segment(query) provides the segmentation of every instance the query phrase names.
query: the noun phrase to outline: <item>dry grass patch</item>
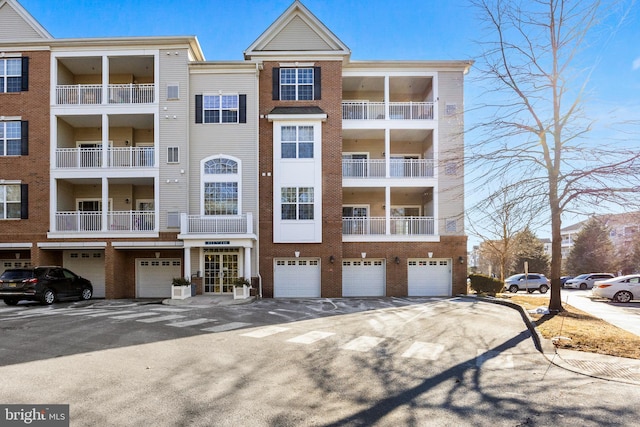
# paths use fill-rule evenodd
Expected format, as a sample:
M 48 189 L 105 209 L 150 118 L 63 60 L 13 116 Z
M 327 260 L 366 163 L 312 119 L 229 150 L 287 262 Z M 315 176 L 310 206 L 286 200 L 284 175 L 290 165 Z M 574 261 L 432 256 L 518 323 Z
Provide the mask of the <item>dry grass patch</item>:
M 560 339 L 556 341 L 556 346 L 562 348 L 629 358 L 640 359 L 640 337 L 617 327 L 567 304 L 563 304 L 565 311 L 556 315 L 550 314 L 528 314 L 534 320 L 540 334 L 546 339 L 551 339 L 555 337 L 565 337 L 570 339 Z M 549 303 L 549 298 L 545 298 L 515 295 L 507 295 L 506 298 L 524 307 L 527 311 L 542 307 L 547 307 Z

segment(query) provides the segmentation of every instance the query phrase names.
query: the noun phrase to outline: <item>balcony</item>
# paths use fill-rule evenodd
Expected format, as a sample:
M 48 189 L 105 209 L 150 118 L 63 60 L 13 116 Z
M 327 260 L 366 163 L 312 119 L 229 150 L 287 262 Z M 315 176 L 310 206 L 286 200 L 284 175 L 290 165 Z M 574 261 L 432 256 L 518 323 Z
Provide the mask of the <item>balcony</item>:
M 344 101 L 342 104 L 342 116 L 343 120 L 385 120 L 389 119 L 394 120 L 434 120 L 434 102 L 391 102 L 387 103 L 381 102 L 357 101 Z
M 70 168 L 100 168 L 104 163 L 110 168 L 149 168 L 154 166 L 155 151 L 153 147 L 125 147 L 109 148 L 107 151 L 107 162 L 102 162 L 103 152 L 102 148 L 99 147 L 95 148 L 60 148 L 56 149 L 55 167 L 63 169 Z
M 222 215 L 218 216 L 206 215 L 192 215 L 182 214 L 180 223 L 181 227 L 180 235 L 205 234 L 212 235 L 241 234 L 253 234 L 253 217 L 251 213 L 247 213 L 240 215 Z
M 103 228 L 102 219 L 102 212 L 98 211 L 85 212 L 81 211 L 70 211 L 66 212 L 56 212 L 55 217 L 55 232 L 76 232 L 80 233 L 93 232 L 120 231 L 131 231 L 152 232 L 155 228 L 155 212 L 151 211 L 111 211 L 107 212 L 107 225 Z
M 342 168 L 343 178 L 383 178 L 387 177 L 396 178 L 434 178 L 434 160 L 430 159 L 390 159 L 389 164 L 389 174 L 387 174 L 387 165 L 385 159 L 342 159 Z
M 97 105 L 105 103 L 108 104 L 150 104 L 154 102 L 155 84 L 151 83 L 141 84 L 109 84 L 107 87 L 107 98 L 103 100 L 103 85 L 97 84 L 56 85 L 56 105 Z
M 343 217 L 343 235 L 352 236 L 376 236 L 387 235 L 414 236 L 435 236 L 435 219 L 432 217 L 389 217 L 389 228 L 387 229 L 387 217 Z

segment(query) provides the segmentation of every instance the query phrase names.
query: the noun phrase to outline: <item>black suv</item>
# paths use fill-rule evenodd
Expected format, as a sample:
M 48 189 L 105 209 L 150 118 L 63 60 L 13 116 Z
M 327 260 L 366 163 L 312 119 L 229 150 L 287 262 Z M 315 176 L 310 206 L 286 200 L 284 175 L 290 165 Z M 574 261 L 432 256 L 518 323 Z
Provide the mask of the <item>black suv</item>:
M 15 305 L 21 300 L 27 300 L 40 301 L 46 304 L 51 304 L 57 300 L 68 299 L 74 299 L 89 300 L 92 296 L 94 290 L 90 281 L 75 274 L 67 269 L 57 266 L 39 266 L 41 267 L 7 269 L 0 276 L 0 296 L 7 305 Z

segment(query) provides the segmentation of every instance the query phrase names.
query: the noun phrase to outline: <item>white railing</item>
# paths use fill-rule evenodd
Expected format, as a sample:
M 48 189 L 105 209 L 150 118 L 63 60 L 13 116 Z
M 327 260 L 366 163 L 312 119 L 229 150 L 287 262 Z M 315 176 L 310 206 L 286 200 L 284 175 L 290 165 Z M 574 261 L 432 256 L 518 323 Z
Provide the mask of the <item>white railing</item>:
M 389 114 L 389 119 L 396 120 L 434 120 L 434 102 L 388 102 Z M 342 104 L 342 116 L 343 120 L 382 120 L 386 118 L 386 104 L 382 102 L 354 101 L 344 101 Z
M 435 221 L 433 217 L 390 217 L 390 230 L 389 234 L 396 235 L 435 235 Z M 343 229 L 343 235 L 386 235 L 386 217 L 342 217 Z
M 431 102 L 389 102 L 389 118 L 395 120 L 397 119 L 402 120 L 433 120 L 434 116 L 434 104 Z
M 108 164 L 111 167 L 154 167 L 154 147 L 126 147 L 124 148 L 109 148 L 108 153 L 109 157 Z
M 91 232 L 104 231 L 102 225 L 102 212 L 97 211 L 91 212 L 69 211 L 67 212 L 56 212 L 55 217 L 55 231 L 60 232 Z M 108 231 L 153 231 L 155 228 L 155 212 L 151 211 L 111 211 L 107 212 L 108 224 Z
M 385 115 L 385 102 L 353 101 L 346 101 L 342 103 L 342 118 L 348 120 L 369 120 L 384 119 Z
M 253 233 L 253 222 L 251 213 L 240 215 L 219 216 L 201 215 L 193 215 L 181 214 L 181 234 L 249 234 Z
M 97 168 L 102 166 L 102 148 L 58 148 L 56 151 L 56 160 L 55 167 L 60 168 Z
M 108 102 L 111 104 L 120 104 L 125 103 L 129 104 L 154 103 L 154 94 L 155 84 L 110 84 L 108 87 Z
M 108 167 L 117 168 L 129 168 L 154 167 L 154 147 L 123 147 L 121 148 L 112 148 L 108 149 Z M 95 148 L 62 148 L 56 149 L 56 153 L 55 168 L 97 168 L 102 167 L 102 148 L 97 147 Z
M 155 227 L 155 211 L 110 211 L 108 214 L 108 225 L 110 231 L 153 231 Z
M 81 104 L 85 105 L 90 104 L 102 104 L 102 85 L 97 84 L 85 85 L 78 84 L 80 85 L 58 85 L 56 88 L 56 103 L 61 105 L 72 104 Z
M 433 217 L 391 217 L 391 234 L 400 235 L 435 235 L 435 222 Z
M 342 168 L 343 178 L 382 178 L 386 177 L 385 159 L 342 159 Z M 434 160 L 430 159 L 390 159 L 390 177 L 400 177 L 417 178 L 434 177 Z
M 56 85 L 56 104 L 61 105 L 78 104 L 82 105 L 97 104 L 102 104 L 102 92 L 103 86 L 100 84 L 81 84 L 77 85 Z M 155 84 L 150 84 L 112 84 L 108 85 L 108 103 L 113 104 L 131 104 L 154 103 Z
M 390 159 L 390 176 L 393 177 L 421 178 L 430 177 L 434 177 L 434 160 L 430 159 Z
M 342 217 L 343 229 L 343 235 L 385 235 L 386 224 L 385 217 Z
M 386 176 L 385 159 L 342 159 L 342 168 L 343 178 L 382 178 Z
M 90 212 L 72 211 L 70 212 L 57 212 L 55 216 L 55 231 L 73 232 L 100 231 L 102 230 L 101 212 Z

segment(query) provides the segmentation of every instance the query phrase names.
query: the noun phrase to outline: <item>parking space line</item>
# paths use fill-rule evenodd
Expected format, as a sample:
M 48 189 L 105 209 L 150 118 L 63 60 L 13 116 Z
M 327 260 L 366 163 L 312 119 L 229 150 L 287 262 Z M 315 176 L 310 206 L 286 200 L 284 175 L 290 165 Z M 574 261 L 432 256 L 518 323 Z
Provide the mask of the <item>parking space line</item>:
M 158 308 L 152 308 L 151 310 L 155 311 L 166 312 L 184 312 L 191 311 L 191 309 L 189 308 L 180 308 L 164 307 L 160 307 Z
M 197 325 L 217 321 L 214 319 L 203 318 L 199 318 L 197 319 L 180 322 L 176 322 L 167 324 L 169 326 L 178 327 L 182 327 L 193 326 Z
M 424 360 L 430 360 L 434 361 L 438 359 L 440 355 L 444 350 L 444 345 L 436 343 L 420 342 L 416 340 L 400 357 L 408 358 L 412 358 Z
M 370 350 L 379 344 L 384 341 L 384 338 L 373 337 L 367 336 L 361 336 L 352 340 L 340 348 L 347 350 L 353 351 L 366 352 Z
M 223 332 L 236 329 L 242 328 L 251 325 L 251 323 L 239 322 L 231 322 L 229 323 L 213 327 L 201 329 L 202 331 L 213 332 Z
M 67 316 L 75 316 L 86 315 L 92 313 L 103 313 L 109 311 L 105 309 L 78 309 L 72 311 L 74 312 L 64 313 Z M 113 313 L 113 311 L 110 312 Z
M 121 315 L 110 317 L 112 319 L 124 320 L 137 318 L 138 317 L 143 317 L 157 315 L 154 313 L 135 313 L 131 314 Z
M 269 326 L 243 334 L 241 335 L 254 338 L 262 338 L 283 332 L 289 330 L 290 328 L 275 326 Z
M 477 349 L 476 367 L 493 370 L 514 369 L 513 357 L 511 352 L 498 352 L 485 349 Z
M 120 314 L 133 313 L 133 311 L 128 310 L 116 311 L 112 310 L 108 310 L 108 311 L 102 313 L 88 314 L 87 313 L 87 317 L 97 317 L 108 316 L 116 314 Z
M 136 320 L 139 322 L 150 323 L 154 323 L 163 321 L 176 320 L 174 319 L 184 318 L 184 315 L 170 314 L 168 315 L 150 318 L 140 319 Z
M 292 338 L 286 341 L 289 342 L 303 344 L 311 344 L 318 341 L 328 338 L 330 336 L 335 335 L 335 333 L 331 332 L 316 331 L 312 331 L 305 334 Z

